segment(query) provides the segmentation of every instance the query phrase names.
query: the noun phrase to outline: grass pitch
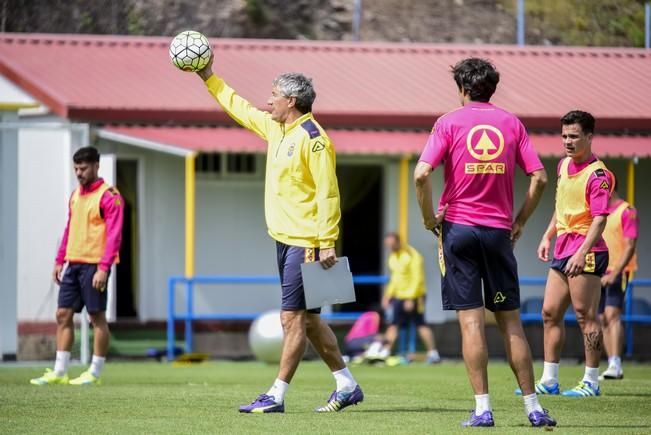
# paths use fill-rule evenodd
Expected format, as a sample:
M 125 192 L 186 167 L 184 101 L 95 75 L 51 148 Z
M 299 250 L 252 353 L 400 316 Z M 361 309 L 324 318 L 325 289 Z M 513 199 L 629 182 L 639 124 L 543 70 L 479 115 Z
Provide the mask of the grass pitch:
M 39 387 L 29 385 L 29 379 L 42 373 L 43 367 L 26 367 L 0 366 L 0 432 L 4 434 L 93 433 L 147 434 L 182 433 L 214 433 L 229 434 L 276 433 L 291 434 L 325 433 L 422 434 L 466 432 L 479 429 L 460 429 L 459 422 L 466 418 L 474 403 L 463 363 L 450 362 L 434 366 L 416 364 L 391 368 L 362 366 L 351 369 L 365 391 L 365 402 L 337 414 L 315 414 L 313 408 L 326 402 L 335 382 L 321 362 L 303 362 L 288 392 L 285 414 L 242 415 L 237 412 L 238 405 L 250 402 L 258 394 L 265 391 L 275 377 L 277 367 L 254 363 L 212 362 L 189 367 L 174 368 L 167 364 L 149 363 L 118 363 L 109 361 L 103 375 L 103 385 L 96 387 L 53 386 Z M 602 383 L 603 397 L 583 399 L 542 396 L 541 402 L 560 423 L 554 432 L 567 434 L 584 433 L 651 433 L 651 365 L 625 365 L 625 380 Z M 507 364 L 495 362 L 489 365 L 491 397 L 496 423 L 493 433 L 521 433 L 543 430 L 530 428 L 523 411 L 522 399 L 513 395 L 515 383 Z M 561 386 L 572 387 L 582 375 L 583 366 L 565 364 L 561 368 Z M 74 366 L 70 374 L 76 377 L 84 368 Z M 536 374 L 542 371 L 538 364 Z

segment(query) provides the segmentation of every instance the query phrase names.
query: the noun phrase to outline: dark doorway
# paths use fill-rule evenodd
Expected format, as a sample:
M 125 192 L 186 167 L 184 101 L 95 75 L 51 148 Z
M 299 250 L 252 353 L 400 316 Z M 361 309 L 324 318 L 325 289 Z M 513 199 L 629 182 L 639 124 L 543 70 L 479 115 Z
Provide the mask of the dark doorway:
M 382 195 L 383 167 L 379 165 L 340 165 L 337 170 L 341 199 L 342 219 L 341 232 L 338 248 L 338 255 L 348 256 L 353 275 L 380 275 L 382 271 Z M 356 296 L 357 302 L 341 306 L 340 311 L 363 311 L 379 309 L 381 296 L 382 286 L 378 285 L 356 285 Z
M 124 215 L 121 247 L 120 252 L 120 262 L 116 268 L 116 317 L 121 318 L 130 318 L 137 317 L 137 303 L 138 239 L 138 162 L 134 160 L 126 160 L 118 159 L 116 166 L 116 186 L 124 200 Z

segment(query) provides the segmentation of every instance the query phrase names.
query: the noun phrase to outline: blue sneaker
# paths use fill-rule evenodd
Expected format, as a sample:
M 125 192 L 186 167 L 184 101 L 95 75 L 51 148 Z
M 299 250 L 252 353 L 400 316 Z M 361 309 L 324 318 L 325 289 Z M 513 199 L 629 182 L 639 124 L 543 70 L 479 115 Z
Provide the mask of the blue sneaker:
M 577 386 L 569 390 L 563 391 L 561 395 L 567 397 L 583 397 L 600 396 L 600 390 L 598 386 L 594 387 L 590 382 L 586 381 L 581 381 Z
M 560 387 L 558 383 L 551 386 L 548 386 L 539 381 L 535 385 L 535 392 L 540 395 L 560 395 Z M 515 394 L 521 396 L 522 392 L 520 388 L 515 388 Z
M 239 412 L 244 413 L 284 413 L 284 403 L 279 403 L 275 402 L 274 397 L 266 394 L 260 394 L 250 405 L 243 405 L 239 407 Z
M 549 415 L 547 410 L 543 408 L 543 412 L 535 411 L 531 412 L 528 416 L 530 422 L 533 427 L 537 427 L 556 426 L 557 422 Z
M 334 391 L 331 395 L 326 405 L 315 409 L 316 412 L 338 412 L 349 406 L 358 404 L 362 402 L 364 398 L 364 395 L 359 385 L 352 391 L 347 393 Z
M 477 416 L 473 409 L 470 413 L 470 418 L 467 420 L 461 423 L 461 427 L 493 427 L 494 425 L 493 415 L 491 411 L 484 411 L 481 415 Z

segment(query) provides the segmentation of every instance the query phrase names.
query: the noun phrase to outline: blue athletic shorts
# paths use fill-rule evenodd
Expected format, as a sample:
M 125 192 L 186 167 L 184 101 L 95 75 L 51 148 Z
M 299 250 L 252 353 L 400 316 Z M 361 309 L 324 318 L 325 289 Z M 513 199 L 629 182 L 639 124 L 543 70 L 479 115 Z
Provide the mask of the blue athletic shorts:
M 302 275 L 300 265 L 306 262 L 317 261 L 319 256 L 319 248 L 305 248 L 286 245 L 280 242 L 276 242 L 278 266 L 282 291 L 282 296 L 281 309 L 285 311 L 294 311 L 305 310 L 306 306 Z M 320 308 L 308 310 L 311 313 L 320 313 Z
M 508 311 L 520 308 L 520 297 L 517 264 L 514 254 L 509 230 L 444 222 L 439 242 L 442 246 L 442 252 L 438 253 L 442 276 L 442 301 L 444 310 L 466 310 L 484 306 L 491 311 Z
M 611 285 L 601 288 L 601 296 L 599 308 L 599 313 L 601 314 L 605 311 L 605 306 L 611 306 L 619 308 L 623 310 L 624 307 L 625 293 L 629 278 L 629 274 L 625 272 L 617 276 L 619 277 Z
M 58 298 L 58 308 L 71 308 L 77 313 L 81 312 L 84 305 L 87 309 L 87 312 L 92 314 L 106 311 L 107 303 L 107 290 L 100 291 L 92 287 L 92 280 L 97 268 L 97 264 L 75 263 L 69 263 L 61 281 Z
M 391 311 L 391 316 L 387 319 L 389 324 L 399 326 L 406 326 L 413 322 L 417 327 L 425 324 L 424 314 L 425 308 L 424 298 L 414 300 L 414 309 L 408 312 L 404 308 L 405 300 L 394 298 L 390 299 Z
M 586 259 L 584 269 L 582 273 L 596 275 L 600 277 L 605 274 L 609 260 L 609 255 L 607 251 L 601 252 L 590 252 L 586 255 Z M 556 270 L 563 274 L 566 266 L 571 256 L 570 256 L 559 259 L 554 258 L 551 263 L 551 268 Z

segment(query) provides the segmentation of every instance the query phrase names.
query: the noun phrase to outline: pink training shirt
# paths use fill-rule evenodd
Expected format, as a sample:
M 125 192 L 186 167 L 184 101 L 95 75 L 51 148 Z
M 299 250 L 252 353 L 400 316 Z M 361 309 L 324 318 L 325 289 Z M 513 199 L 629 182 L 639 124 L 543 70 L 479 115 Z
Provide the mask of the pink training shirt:
M 100 270 L 107 271 L 109 270 L 119 252 L 121 241 L 121 225 L 123 217 L 123 205 L 116 204 L 125 204 L 120 195 L 120 201 L 116 201 L 115 195 L 106 190 L 102 196 L 100 203 L 100 210 L 105 221 L 107 234 L 106 241 L 105 252 L 98 266 Z M 56 258 L 55 263 L 61 265 L 65 263 L 65 258 L 68 240 L 70 217 L 70 208 L 69 208 L 67 222 Z M 97 190 L 104 182 L 101 177 L 87 188 L 80 186 L 80 194 L 83 195 Z
M 439 164 L 444 163 L 444 189 L 439 204 L 439 211 L 448 203 L 445 221 L 468 225 L 507 229 L 512 229 L 513 211 L 513 196 L 515 169 L 516 164 L 528 174 L 543 169 L 543 165 L 530 142 L 526 130 L 521 122 L 515 115 L 489 103 L 471 102 L 458 109 L 441 116 L 436 122 L 419 160 L 436 168 Z
M 611 186 L 612 181 L 609 173 L 605 170 L 604 175 L 592 174 L 586 187 L 586 200 L 589 205 L 592 217 L 610 214 L 608 205 L 610 194 L 610 190 L 600 188 L 601 183 L 605 181 Z M 554 254 L 554 258 L 561 259 L 569 257 L 576 253 L 586 238 L 585 236 L 577 233 L 565 233 L 558 237 L 555 244 Z M 571 160 L 568 166 L 568 175 L 574 175 L 598 159 L 594 155 L 585 162 L 578 164 Z M 590 251 L 593 252 L 601 252 L 608 251 L 607 245 L 601 236 Z M 560 175 L 560 168 L 563 160 L 562 158 L 557 167 L 557 175 Z

